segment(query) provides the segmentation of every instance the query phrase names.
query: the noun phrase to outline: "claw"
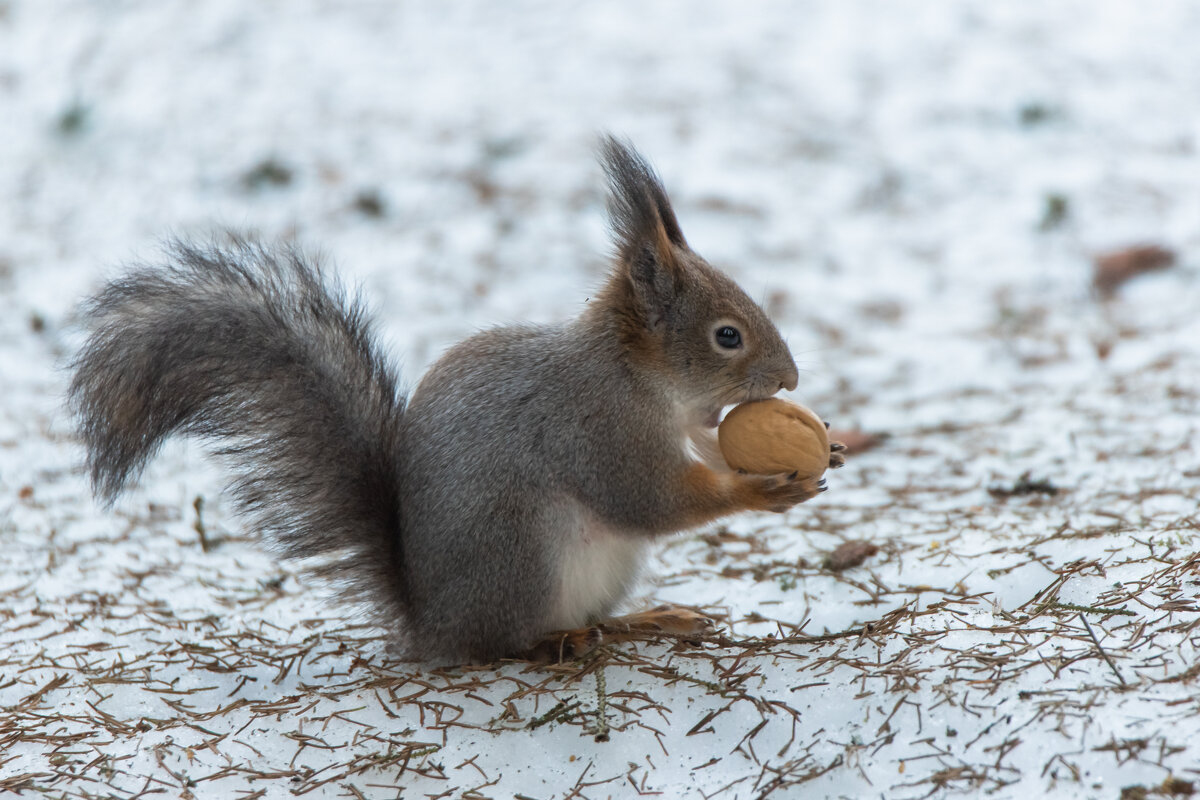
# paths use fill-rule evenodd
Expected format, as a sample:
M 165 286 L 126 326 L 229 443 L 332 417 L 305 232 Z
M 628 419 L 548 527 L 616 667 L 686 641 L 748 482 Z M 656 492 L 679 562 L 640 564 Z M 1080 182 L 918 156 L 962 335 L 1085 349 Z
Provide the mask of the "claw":
M 848 448 L 844 443 L 840 442 L 830 442 L 830 452 L 839 452 L 844 451 Z

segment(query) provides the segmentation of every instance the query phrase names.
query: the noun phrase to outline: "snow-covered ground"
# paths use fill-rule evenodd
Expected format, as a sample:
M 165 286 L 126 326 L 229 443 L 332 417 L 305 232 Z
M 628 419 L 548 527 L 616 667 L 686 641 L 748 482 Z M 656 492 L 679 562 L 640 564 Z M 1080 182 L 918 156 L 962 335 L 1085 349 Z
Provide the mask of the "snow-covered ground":
M 1068 797 L 1185 796 L 1200 779 L 1200 515 L 1200 6 L 1190 2 L 836 2 L 383 3 L 0 0 L 0 787 L 31 797 L 531 797 Z M 663 544 L 637 603 L 681 601 L 726 615 L 725 631 L 703 642 L 622 644 L 554 669 L 516 663 L 439 671 L 388 661 L 379 636 L 237 525 L 220 496 L 221 478 L 195 445 L 172 443 L 115 511 L 94 505 L 62 402 L 74 304 L 123 261 L 152 255 L 166 234 L 204 235 L 228 226 L 319 248 L 365 291 L 410 382 L 449 344 L 491 323 L 563 319 L 577 311 L 606 268 L 602 180 L 591 153 L 600 130 L 628 134 L 661 170 L 691 244 L 765 302 L 803 368 L 799 397 L 841 427 L 890 433 L 891 439 L 830 476 L 831 492 L 782 516 L 750 516 Z M 1176 251 L 1175 267 L 1131 282 L 1103 301 L 1090 288 L 1094 255 L 1141 242 Z M 833 572 L 823 559 L 847 540 L 873 541 L 881 550 L 860 566 Z M 1003 497 L 1026 474 L 1059 490 Z

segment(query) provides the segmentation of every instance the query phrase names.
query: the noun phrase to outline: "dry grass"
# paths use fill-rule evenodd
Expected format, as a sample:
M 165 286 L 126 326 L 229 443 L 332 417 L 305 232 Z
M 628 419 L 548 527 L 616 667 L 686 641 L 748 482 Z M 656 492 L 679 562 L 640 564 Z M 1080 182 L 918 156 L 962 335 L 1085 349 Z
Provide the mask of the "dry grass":
M 711 598 L 765 586 L 777 599 L 762 604 L 732 603 L 724 610 L 726 630 L 698 640 L 605 645 L 580 661 L 546 666 L 517 663 L 434 669 L 388 660 L 376 632 L 338 619 L 303 618 L 315 608 L 310 589 L 257 554 L 254 543 L 216 534 L 197 517 L 159 507 L 112 522 L 110 535 L 18 539 L 30 567 L 4 591 L 0 609 L 0 787 L 31 796 L 78 798 L 145 795 L 259 797 L 298 795 L 362 797 L 620 797 L 624 796 L 789 797 L 800 784 L 829 795 L 881 791 L 890 797 L 973 796 L 1015 785 L 1091 789 L 1102 772 L 1151 765 L 1173 781 L 1196 777 L 1189 742 L 1200 728 L 1194 656 L 1200 646 L 1200 555 L 1195 551 L 1196 515 L 1132 519 L 1100 509 L 1101 524 L 1074 523 L 1097 498 L 1077 493 L 996 500 L 982 488 L 922 488 L 905 480 L 882 506 L 815 506 L 779 524 L 725 528 L 679 541 L 665 552 L 660 595 L 679 587 Z M 812 541 L 837 541 L 841 531 L 866 531 L 901 518 L 913 523 L 908 535 L 889 537 L 863 567 L 827 569 Z M 1142 508 L 1171 496 L 1187 503 L 1187 490 L 1150 486 L 1131 493 L 1105 492 L 1104 508 Z M 1045 574 L 1020 602 L 998 602 L 1004 578 L 1034 568 Z M 39 506 L 36 489 L 23 500 L 27 510 L 84 536 L 71 511 Z M 822 604 L 840 605 L 860 621 L 843 629 L 813 631 Z M 683 761 L 695 783 L 685 791 L 667 781 Z M 801 595 L 805 612 L 793 622 L 770 618 L 773 606 L 793 612 Z M 524 783 L 517 769 L 534 769 L 544 758 L 560 761 Z M 939 585 L 905 583 L 906 575 L 934 575 Z M 198 527 L 205 527 L 211 553 L 201 551 Z M 866 456 L 856 479 L 870 480 Z M 933 495 L 943 511 L 925 511 Z

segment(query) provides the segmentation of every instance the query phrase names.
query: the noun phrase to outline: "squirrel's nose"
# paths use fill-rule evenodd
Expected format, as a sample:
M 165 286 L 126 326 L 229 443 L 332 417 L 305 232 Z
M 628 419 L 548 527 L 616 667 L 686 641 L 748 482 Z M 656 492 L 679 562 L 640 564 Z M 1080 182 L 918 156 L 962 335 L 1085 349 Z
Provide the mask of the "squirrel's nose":
M 798 385 L 798 371 L 794 364 L 790 364 L 787 372 L 782 377 L 779 387 L 780 390 L 794 391 Z

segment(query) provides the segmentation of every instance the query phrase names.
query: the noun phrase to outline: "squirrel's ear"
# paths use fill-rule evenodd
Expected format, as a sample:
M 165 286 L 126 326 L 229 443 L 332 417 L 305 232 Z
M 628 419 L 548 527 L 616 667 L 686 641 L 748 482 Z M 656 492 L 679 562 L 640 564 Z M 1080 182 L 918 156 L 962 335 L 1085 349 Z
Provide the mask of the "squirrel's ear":
M 687 245 L 660 179 L 646 161 L 628 142 L 606 134 L 601 143 L 601 158 L 609 182 L 610 192 L 608 205 L 611 223 L 619 248 L 644 246 L 661 238 L 667 243 L 685 249 Z
M 602 139 L 601 158 L 610 186 L 608 208 L 618 254 L 618 270 L 627 274 L 631 287 L 645 309 L 647 327 L 654 328 L 664 317 L 682 279 L 682 268 L 675 249 L 688 247 L 661 182 L 656 173 L 632 146 L 609 135 Z

